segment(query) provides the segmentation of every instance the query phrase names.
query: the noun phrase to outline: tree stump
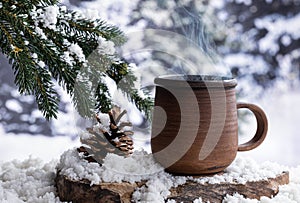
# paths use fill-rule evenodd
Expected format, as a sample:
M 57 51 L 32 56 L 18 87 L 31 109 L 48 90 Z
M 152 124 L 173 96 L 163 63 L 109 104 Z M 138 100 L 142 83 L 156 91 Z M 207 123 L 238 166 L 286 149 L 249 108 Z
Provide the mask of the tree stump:
M 289 183 L 289 172 L 283 172 L 274 178 L 269 178 L 266 180 L 262 180 L 250 182 L 246 182 L 245 184 L 235 183 L 224 183 L 212 184 L 208 183 L 202 184 L 192 181 L 188 181 L 184 184 L 170 190 L 171 193 L 167 199 L 172 199 L 178 202 L 192 202 L 200 196 L 204 202 L 210 201 L 216 203 L 222 202 L 223 198 L 228 194 L 233 195 L 234 193 L 238 193 L 248 198 L 259 199 L 263 196 L 272 197 L 276 195 L 279 191 L 279 186 Z M 56 180 L 57 191 L 61 201 L 72 201 L 73 203 L 90 202 L 96 203 L 100 202 L 113 203 L 119 202 L 126 203 L 130 203 L 132 194 L 136 188 L 143 186 L 146 182 L 128 183 L 129 182 L 115 183 L 103 183 L 91 186 L 89 181 L 85 180 L 75 181 L 63 175 L 61 175 L 58 170 Z

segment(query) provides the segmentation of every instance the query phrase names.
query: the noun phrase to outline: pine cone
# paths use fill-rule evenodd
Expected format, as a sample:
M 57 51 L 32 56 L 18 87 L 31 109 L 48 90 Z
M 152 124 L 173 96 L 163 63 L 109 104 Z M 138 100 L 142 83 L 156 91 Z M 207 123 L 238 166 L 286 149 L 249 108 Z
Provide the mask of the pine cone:
M 88 138 L 81 138 L 82 146 L 78 148 L 78 152 L 83 152 L 84 158 L 90 162 L 97 162 L 101 164 L 107 153 L 114 153 L 123 156 L 127 156 L 133 153 L 133 139 L 129 136 L 133 135 L 133 131 L 124 131 L 123 128 L 127 126 L 132 126 L 131 122 L 120 122 L 121 118 L 126 114 L 126 110 L 121 112 L 120 108 L 115 106 L 112 110 L 108 112 L 109 118 L 110 119 L 109 130 L 106 130 L 102 123 L 100 117 L 96 114 L 96 119 L 100 125 L 92 128 L 87 128 L 88 134 L 89 132 Z

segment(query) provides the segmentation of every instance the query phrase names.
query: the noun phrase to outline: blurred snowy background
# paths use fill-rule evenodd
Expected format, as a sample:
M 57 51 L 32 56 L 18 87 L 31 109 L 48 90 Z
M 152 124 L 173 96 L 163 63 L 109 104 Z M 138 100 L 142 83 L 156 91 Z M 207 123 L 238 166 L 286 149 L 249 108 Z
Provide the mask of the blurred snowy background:
M 259 161 L 269 160 L 292 166 L 300 165 L 299 155 L 300 151 L 298 145 L 300 141 L 298 124 L 300 120 L 300 82 L 300 0 L 209 0 L 205 1 L 191 0 L 170 0 L 166 1 L 154 0 L 97 0 L 91 1 L 65 0 L 61 2 L 72 9 L 79 10 L 91 17 L 99 16 L 103 19 L 118 26 L 127 34 L 148 28 L 169 30 L 184 35 L 195 42 L 211 55 L 218 55 L 227 66 L 223 66 L 238 80 L 238 100 L 258 104 L 264 109 L 269 119 L 269 133 L 264 143 L 254 151 L 239 153 L 243 155 L 250 156 Z M 0 77 L 0 161 L 26 158 L 31 154 L 35 157 L 40 157 L 45 160 L 58 159 L 63 151 L 79 144 L 78 135 L 80 128 L 76 118 L 76 113 L 68 96 L 61 89 L 62 100 L 58 119 L 47 122 L 36 108 L 33 96 L 20 96 L 13 82 L 13 74 L 5 57 L 0 55 L 0 64 L 1 68 Z M 127 56 L 127 60 L 136 63 L 141 70 L 145 70 L 149 67 L 171 67 L 175 70 L 179 70 L 182 64 L 174 58 L 155 51 L 141 55 L 133 55 Z M 255 130 L 255 124 L 250 114 L 243 117 L 241 128 L 241 142 L 250 138 Z M 134 136 L 141 144 L 149 142 L 150 136 L 138 134 Z M 215 43 L 215 52 L 205 43 L 208 39 Z M 207 32 L 204 37 L 203 23 Z M 159 73 L 152 72 L 152 76 Z M 149 74 L 143 72 L 144 76 Z

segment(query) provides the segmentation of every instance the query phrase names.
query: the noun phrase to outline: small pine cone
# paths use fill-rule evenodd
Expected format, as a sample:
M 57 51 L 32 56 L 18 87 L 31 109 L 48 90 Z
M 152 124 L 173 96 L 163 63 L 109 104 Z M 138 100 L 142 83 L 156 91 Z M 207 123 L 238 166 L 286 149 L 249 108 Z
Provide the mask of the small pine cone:
M 83 146 L 82 146 L 77 150 L 80 152 L 84 152 L 84 158 L 90 162 L 97 162 L 101 164 L 107 153 L 113 153 L 117 154 L 121 156 L 127 156 L 133 153 L 133 140 L 129 136 L 125 135 L 122 136 L 112 140 L 108 140 L 104 135 L 96 132 L 90 129 L 88 130 L 91 134 L 90 138 L 86 139 L 81 139 Z
M 115 108 L 111 110 L 108 114 L 110 118 L 110 124 L 109 128 L 110 130 L 108 133 L 105 129 L 95 128 L 86 128 L 90 136 L 87 138 L 81 140 L 83 146 L 79 147 L 77 152 L 83 152 L 84 158 L 90 162 L 97 162 L 101 164 L 103 163 L 103 160 L 108 153 L 113 153 L 117 154 L 121 156 L 127 156 L 133 153 L 133 141 L 130 136 L 134 133 L 131 131 L 122 131 L 125 126 L 131 126 L 131 122 L 120 122 L 121 117 L 125 115 L 126 111 L 121 112 L 119 107 L 115 107 Z M 101 124 L 101 119 L 96 116 L 96 120 Z

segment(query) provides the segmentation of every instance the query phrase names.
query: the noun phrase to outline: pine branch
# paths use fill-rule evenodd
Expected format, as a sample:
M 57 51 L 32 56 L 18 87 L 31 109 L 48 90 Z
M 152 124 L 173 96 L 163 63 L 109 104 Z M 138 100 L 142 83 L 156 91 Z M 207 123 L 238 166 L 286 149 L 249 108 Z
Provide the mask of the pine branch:
M 99 109 L 100 112 L 104 112 L 106 113 L 110 111 L 112 107 L 112 102 L 110 98 L 110 95 L 108 91 L 108 88 L 105 83 L 102 83 L 101 80 L 98 84 L 95 95 L 96 99 L 96 109 Z
M 92 91 L 88 81 L 84 80 L 77 80 L 75 86 L 74 91 L 73 102 L 74 100 L 74 105 L 76 108 L 80 116 L 81 115 L 83 117 L 90 117 L 93 115 L 94 105 L 96 102 L 93 94 L 91 94 Z
M 36 64 L 31 60 L 19 60 L 25 56 L 21 56 L 27 53 L 22 52 L 20 53 L 16 53 L 15 58 L 17 59 L 13 63 L 13 67 L 15 75 L 15 82 L 19 89 L 20 93 L 30 94 L 34 94 L 39 108 L 42 112 L 45 118 L 49 119 L 53 117 L 56 118 L 58 108 L 58 104 L 59 100 L 56 90 L 54 89 L 54 85 L 51 79 L 51 74 L 45 69 L 41 67 L 36 68 L 37 64 Z
M 92 20 L 86 19 L 75 12 L 57 6 L 58 1 L 54 0 L 29 0 L 19 1 L 7 0 L 2 2 L 0 10 L 0 46 L 1 52 L 7 55 L 14 71 L 15 77 L 15 82 L 21 94 L 34 94 L 39 108 L 47 119 L 56 118 L 59 100 L 58 95 L 53 87 L 55 82 L 65 88 L 68 94 L 73 96 L 74 103 L 79 112 L 82 116 L 91 116 L 94 108 L 99 109 L 104 112 L 108 112 L 112 107 L 111 95 L 109 95 L 108 87 L 102 79 L 108 75 L 117 83 L 124 82 L 125 86 L 120 88 L 137 107 L 148 115 L 151 104 L 150 100 L 140 97 L 134 86 L 135 77 L 128 70 L 128 64 L 125 62 L 120 62 L 114 54 L 114 46 L 123 44 L 126 39 L 123 33 L 116 27 L 108 24 L 101 20 Z M 103 47 L 99 48 L 100 43 Z
M 127 63 L 125 62 L 120 61 L 120 62 L 112 64 L 109 70 L 106 71 L 109 76 L 116 82 L 118 88 L 127 96 L 130 101 L 134 103 L 139 110 L 144 113 L 148 120 L 149 119 L 151 118 L 151 110 L 154 104 L 153 105 L 153 101 L 154 100 L 149 97 L 143 98 L 145 97 L 140 96 L 139 92 L 140 91 L 135 88 L 135 83 L 137 79 L 134 75 L 129 69 Z
M 15 82 L 18 87 L 21 94 L 34 94 L 39 108 L 47 119 L 56 118 L 59 100 L 56 92 L 53 88 L 53 84 L 51 80 L 51 73 L 41 68 L 37 63 L 38 61 L 33 58 L 31 54 L 35 51 L 41 56 L 47 56 L 47 60 L 45 60 L 47 64 L 52 64 L 46 61 L 52 58 L 50 57 L 56 54 L 50 51 L 52 46 L 48 44 L 36 34 L 31 26 L 23 18 L 19 18 L 16 14 L 5 10 L 1 10 L 0 14 L 2 23 L 1 30 L 6 34 L 0 36 L 4 36 L 9 40 L 4 40 L 5 44 L 1 44 L 2 52 L 9 56 L 10 62 L 13 63 L 13 67 L 15 76 Z M 25 44 L 26 39 L 30 40 L 32 44 Z
M 126 40 L 126 39 L 122 31 L 121 31 L 116 27 L 108 24 L 102 20 L 98 20 L 92 21 L 81 17 L 75 12 L 66 11 L 62 11 L 62 15 L 58 19 L 58 23 L 61 27 L 65 37 L 71 42 L 76 42 L 83 48 L 85 56 L 89 56 L 98 46 L 97 39 L 100 36 L 106 39 L 114 42 L 116 46 L 123 44 Z M 69 33 L 73 33 L 70 37 Z
M 54 90 L 54 86 L 51 80 L 51 77 L 47 70 L 41 69 L 37 69 L 36 68 L 34 78 L 35 76 L 35 85 L 34 92 L 38 106 L 38 107 L 42 112 L 45 118 L 48 119 L 53 118 L 57 118 L 58 102 L 59 101 L 58 96 L 56 90 Z
M 12 67 L 14 71 L 15 77 L 15 82 L 19 89 L 18 89 L 21 94 L 33 94 L 34 90 L 34 77 L 33 79 L 32 74 L 35 70 L 35 66 L 34 68 L 31 63 L 20 63 L 17 59 L 15 62 L 14 60 Z

